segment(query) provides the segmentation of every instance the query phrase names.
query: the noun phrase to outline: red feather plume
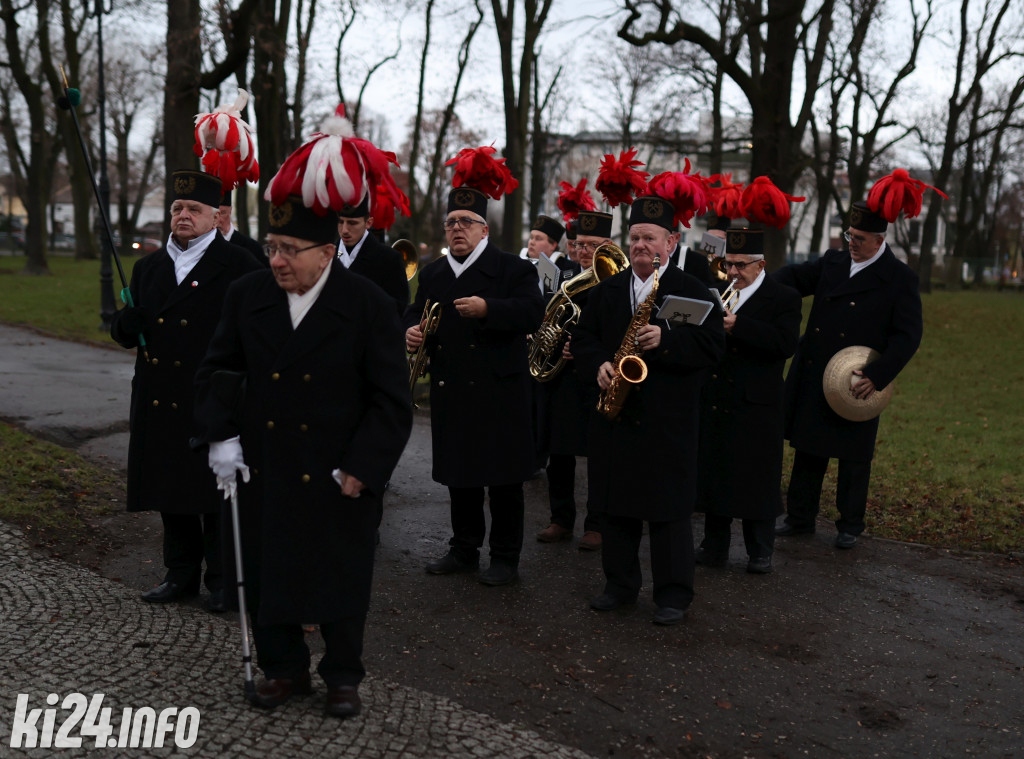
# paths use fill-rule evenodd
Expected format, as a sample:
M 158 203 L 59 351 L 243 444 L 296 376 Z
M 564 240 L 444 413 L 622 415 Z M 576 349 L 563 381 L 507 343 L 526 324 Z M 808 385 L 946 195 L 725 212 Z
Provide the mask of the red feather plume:
M 557 202 L 558 207 L 563 213 L 563 220 L 567 223 L 579 217 L 580 211 L 596 211 L 597 207 L 591 193 L 585 188 L 588 180 L 585 176 L 575 187 L 568 182 L 564 181 L 560 182 L 560 190 Z
M 605 155 L 600 167 L 598 179 L 595 183 L 595 189 L 599 191 L 610 206 L 615 207 L 622 203 L 631 204 L 634 198 L 642 196 L 647 192 L 647 179 L 650 173 L 638 171 L 637 168 L 645 165 L 635 159 L 638 149 L 632 148 L 621 152 L 617 160 L 610 154 Z
M 497 159 L 492 157 L 496 151 L 493 146 L 483 146 L 476 148 L 464 148 L 454 157 L 447 161 L 445 165 L 455 165 L 455 171 L 452 181 L 452 188 L 465 186 L 474 189 L 496 200 L 518 188 L 518 182 L 512 175 L 503 158 Z
M 391 192 L 384 185 L 378 185 L 373 195 L 370 213 L 374 220 L 373 224 L 376 229 L 389 229 L 394 224 L 396 216 L 396 208 L 401 211 L 403 216 L 409 216 L 408 198 L 400 189 L 396 188 L 400 198 L 397 205 Z
M 196 114 L 194 121 L 195 125 L 193 150 L 196 156 L 201 158 L 203 167 L 206 172 L 221 179 L 223 193 L 228 192 L 246 181 L 256 183 L 259 179 L 259 171 L 251 128 L 241 117 L 241 111 L 245 108 L 249 95 L 244 89 L 238 89 L 238 95 L 233 104 L 220 106 L 212 112 Z
M 717 216 L 732 219 L 741 218 L 744 214 L 742 208 L 742 194 L 745 189 L 743 183 L 733 183 L 731 180 L 732 174 L 716 174 L 706 179 L 709 196 L 710 206 Z M 714 182 L 718 182 L 718 186 L 714 186 Z
M 942 197 L 948 199 L 947 195 L 937 188 L 910 177 L 906 169 L 899 168 L 874 183 L 867 197 L 866 204 L 871 211 L 882 216 L 890 223 L 895 223 L 901 211 L 910 219 L 919 215 L 922 205 L 923 192 L 927 188 L 934 190 Z
M 741 203 L 742 215 L 749 220 L 775 228 L 782 229 L 788 222 L 791 215 L 790 202 L 803 202 L 806 198 L 792 196 L 782 191 L 766 176 L 759 176 L 742 192 Z
M 690 227 L 690 221 L 694 215 L 702 215 L 707 212 L 709 201 L 706 188 L 706 183 L 702 177 L 690 174 L 690 162 L 686 158 L 684 172 L 664 172 L 652 178 L 648 185 L 649 192 L 670 202 L 674 208 L 673 223 Z

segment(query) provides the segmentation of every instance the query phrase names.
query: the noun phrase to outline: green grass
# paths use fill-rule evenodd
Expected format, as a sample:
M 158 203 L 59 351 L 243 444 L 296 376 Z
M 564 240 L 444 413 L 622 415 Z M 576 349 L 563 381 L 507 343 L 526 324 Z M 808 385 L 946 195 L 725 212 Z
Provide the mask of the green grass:
M 1024 506 L 1019 478 L 1024 469 L 1024 403 L 1019 399 L 1024 382 L 1024 295 L 1013 292 L 968 291 L 960 293 L 938 292 L 924 297 L 925 333 L 920 351 L 897 380 L 895 398 L 883 415 L 874 462 L 868 514 L 869 530 L 875 535 L 952 548 L 1003 552 L 1024 550 Z M 99 330 L 98 262 L 50 257 L 51 277 L 31 277 L 18 274 L 24 266 L 24 258 L 0 256 L 0 322 L 31 325 L 57 336 L 109 343 L 109 338 Z M 38 460 L 16 462 L 5 457 L 5 487 L 32 491 L 43 480 L 56 487 Z M 834 500 L 834 465 L 823 495 L 823 505 Z M 67 451 L 52 447 L 42 460 L 67 457 Z M 822 513 L 834 518 L 834 510 L 826 504 Z M 784 478 L 788 476 L 789 448 Z
M 0 480 L 0 519 L 19 525 L 38 542 L 49 542 L 58 536 L 73 537 L 81 533 L 88 519 L 123 508 L 123 482 L 119 474 L 92 465 L 73 452 L 56 445 L 42 441 L 6 423 L 0 422 L 0 470 L 5 474 Z

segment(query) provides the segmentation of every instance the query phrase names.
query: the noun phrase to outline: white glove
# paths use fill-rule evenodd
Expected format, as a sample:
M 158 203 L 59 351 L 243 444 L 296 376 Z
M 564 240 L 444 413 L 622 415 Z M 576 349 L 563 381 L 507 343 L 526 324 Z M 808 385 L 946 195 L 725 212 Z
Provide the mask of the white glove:
M 208 463 L 211 469 L 216 476 L 218 489 L 223 491 L 225 499 L 231 499 L 237 492 L 237 474 L 240 473 L 244 482 L 249 482 L 250 478 L 249 469 L 245 463 L 239 436 L 223 441 L 209 443 Z

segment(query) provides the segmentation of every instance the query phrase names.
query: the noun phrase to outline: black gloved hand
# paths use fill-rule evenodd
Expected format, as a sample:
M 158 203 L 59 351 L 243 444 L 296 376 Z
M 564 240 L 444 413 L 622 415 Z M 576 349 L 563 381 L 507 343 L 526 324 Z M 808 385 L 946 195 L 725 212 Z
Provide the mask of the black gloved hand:
M 147 330 L 150 325 L 151 319 L 147 309 L 143 307 L 134 307 L 126 306 L 120 313 L 119 320 L 122 331 L 127 334 L 139 334 Z

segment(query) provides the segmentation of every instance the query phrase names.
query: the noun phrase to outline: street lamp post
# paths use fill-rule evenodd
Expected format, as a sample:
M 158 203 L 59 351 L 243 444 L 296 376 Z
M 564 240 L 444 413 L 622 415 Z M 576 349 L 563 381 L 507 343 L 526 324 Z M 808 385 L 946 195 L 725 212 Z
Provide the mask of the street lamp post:
M 94 11 L 97 21 L 98 77 L 99 133 L 100 140 L 99 159 L 99 200 L 105 217 L 109 219 L 110 201 L 110 190 L 107 170 L 106 147 L 105 93 L 102 23 L 102 17 L 105 12 L 109 12 L 104 6 L 104 0 L 95 0 Z M 101 317 L 100 329 L 108 331 L 116 308 L 113 291 L 112 260 L 111 240 L 104 233 L 101 237 L 100 275 Z

